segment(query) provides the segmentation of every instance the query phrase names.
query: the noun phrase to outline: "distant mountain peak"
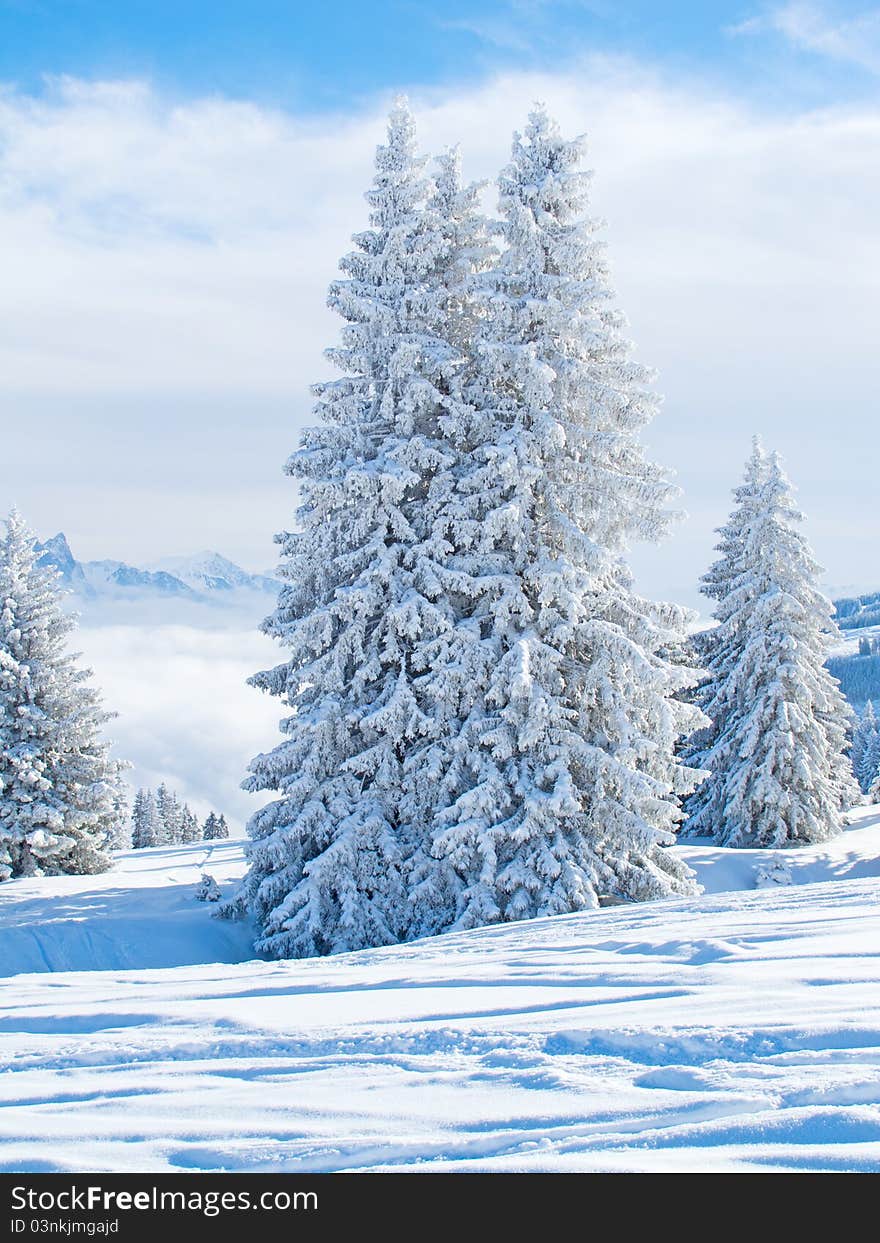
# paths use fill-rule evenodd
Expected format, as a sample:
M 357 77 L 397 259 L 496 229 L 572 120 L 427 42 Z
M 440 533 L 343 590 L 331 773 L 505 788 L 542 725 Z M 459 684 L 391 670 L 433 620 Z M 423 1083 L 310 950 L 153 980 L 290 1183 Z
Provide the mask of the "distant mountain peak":
M 206 550 L 192 555 L 165 558 L 146 568 L 140 568 L 124 562 L 110 559 L 84 562 L 76 561 L 64 532 L 60 532 L 44 542 L 35 544 L 42 562 L 57 568 L 64 586 L 84 601 L 110 597 L 115 600 L 154 598 L 186 600 L 195 603 L 217 602 L 245 593 L 275 593 L 280 585 L 270 575 L 249 573 L 216 551 Z
M 71 568 L 76 563 L 72 553 L 66 536 L 62 531 L 42 543 L 36 543 L 36 549 L 43 554 L 40 558 L 41 562 L 53 564 L 62 571 L 66 568 Z
M 188 556 L 166 557 L 153 564 L 155 570 L 171 573 L 196 590 L 212 593 L 242 590 L 276 592 L 278 587 L 277 581 L 267 575 L 250 573 L 216 551 L 205 550 Z
M 42 564 L 52 566 L 58 571 L 63 585 L 83 598 L 89 598 L 94 595 L 80 564 L 74 557 L 64 532 L 59 533 L 42 543 L 36 543 L 35 548 L 41 555 L 38 560 Z

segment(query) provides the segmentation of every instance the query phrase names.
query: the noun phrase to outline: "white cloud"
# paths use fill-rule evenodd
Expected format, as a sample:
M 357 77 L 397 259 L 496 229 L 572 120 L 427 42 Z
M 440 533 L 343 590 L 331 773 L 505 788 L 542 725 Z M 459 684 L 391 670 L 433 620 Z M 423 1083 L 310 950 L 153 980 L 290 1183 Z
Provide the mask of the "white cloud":
M 815 4 L 795 2 L 775 8 L 764 14 L 741 23 L 729 31 L 734 34 L 751 34 L 771 31 L 781 35 L 799 49 L 826 56 L 834 60 L 856 65 L 873 73 L 880 73 L 880 8 L 869 9 L 856 17 L 836 18 L 825 8 Z
M 272 562 L 271 532 L 289 523 L 294 500 L 280 469 L 308 405 L 307 385 L 326 372 L 320 352 L 338 330 L 324 307 L 325 290 L 350 233 L 364 223 L 363 190 L 384 124 L 379 106 L 348 116 L 304 118 L 224 99 L 175 103 L 143 83 L 91 84 L 63 81 L 40 98 L 0 93 L 0 407 L 5 445 L 0 460 L 0 498 L 15 496 L 45 535 L 66 528 L 79 557 L 112 555 L 139 561 L 207 545 L 265 567 Z M 876 343 L 880 330 L 878 111 L 866 106 L 787 116 L 770 116 L 700 86 L 664 83 L 636 64 L 593 59 L 569 75 L 508 74 L 480 87 L 414 100 L 426 150 L 461 139 L 469 176 L 490 177 L 507 155 L 510 127 L 524 120 L 531 100 L 544 97 L 569 133 L 589 131 L 597 210 L 611 221 L 607 233 L 621 297 L 644 361 L 659 368 L 667 403 L 648 437 L 658 457 L 678 468 L 691 518 L 665 547 L 635 553 L 641 581 L 650 593 L 691 601 L 754 428 L 786 453 L 819 554 L 835 581 L 877 587 L 876 522 L 865 507 L 876 492 Z M 282 658 L 277 648 L 248 625 L 226 632 L 186 626 L 84 627 L 78 639 L 119 718 L 111 728 L 119 753 L 137 761 L 134 784 L 169 780 L 203 812 L 218 805 L 241 824 L 254 802 L 237 787 L 251 756 L 274 745 L 284 706 L 244 685 L 247 675 Z
M 277 663 L 281 656 L 276 646 L 254 629 L 208 629 L 191 625 L 117 625 L 84 626 L 76 635 L 76 644 L 95 673 L 95 684 L 102 689 L 107 708 L 119 714 L 106 731 L 114 741 L 114 754 L 136 765 L 126 776 L 132 789 L 167 782 L 203 817 L 211 809 L 224 811 L 232 824 L 240 828 L 261 800 L 239 789 L 251 757 L 272 747 L 280 737 L 277 726 L 284 713 L 283 703 L 246 685 L 246 679 L 257 670 Z
M 141 559 L 212 545 L 263 568 L 271 559 L 270 533 L 291 522 L 293 492 L 279 471 L 309 407 L 308 384 L 327 373 L 321 350 L 339 331 L 323 301 L 351 232 L 363 225 L 373 149 L 384 129 L 380 104 L 346 115 L 300 117 L 239 100 L 172 101 L 144 82 L 97 84 L 62 80 L 37 99 L 8 88 L 0 97 L 0 413 L 5 425 L 0 497 L 14 495 L 41 532 L 66 528 L 79 555 Z M 510 127 L 523 121 L 533 98 L 545 98 L 568 132 L 589 131 L 597 210 L 610 221 L 607 234 L 621 298 L 644 361 L 658 368 L 667 404 L 648 437 L 661 459 L 677 466 L 693 519 L 668 546 L 636 557 L 647 590 L 691 598 L 753 428 L 786 453 L 825 562 L 839 582 L 873 577 L 873 542 L 858 501 L 874 487 L 872 459 L 858 447 L 875 440 L 874 359 L 880 322 L 878 110 L 867 105 L 786 116 L 766 115 L 705 85 L 665 81 L 635 63 L 593 57 L 565 75 L 509 73 L 475 87 L 414 99 L 426 150 L 461 140 L 469 176 L 491 177 L 508 153 Z

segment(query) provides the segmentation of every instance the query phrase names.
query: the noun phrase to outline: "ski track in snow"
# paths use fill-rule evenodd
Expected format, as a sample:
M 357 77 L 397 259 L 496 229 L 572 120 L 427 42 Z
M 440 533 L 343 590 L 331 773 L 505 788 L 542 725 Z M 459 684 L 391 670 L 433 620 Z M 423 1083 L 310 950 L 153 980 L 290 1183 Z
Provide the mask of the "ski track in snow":
M 241 841 L 128 853 L 106 876 L 9 882 L 0 893 L 0 1070 L 0 1168 L 7 1170 L 230 1170 L 302 1172 L 338 1170 L 880 1170 L 880 815 L 872 807 L 838 843 L 785 853 L 796 884 L 768 890 L 752 889 L 754 864 L 780 852 L 720 851 L 700 843 L 680 847 L 711 892 L 700 898 L 630 907 L 450 935 L 414 944 L 327 959 L 285 963 L 252 961 L 247 928 L 215 920 L 192 895 L 205 861 L 224 889 L 242 872 Z

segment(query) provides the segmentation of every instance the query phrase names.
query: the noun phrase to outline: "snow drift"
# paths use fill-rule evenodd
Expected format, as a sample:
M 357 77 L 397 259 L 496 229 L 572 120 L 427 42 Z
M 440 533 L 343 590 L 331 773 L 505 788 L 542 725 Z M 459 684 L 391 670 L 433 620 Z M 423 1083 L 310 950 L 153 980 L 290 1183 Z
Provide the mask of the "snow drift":
M 726 851 L 700 843 L 679 847 L 707 889 L 703 896 L 489 928 L 328 959 L 270 963 L 251 960 L 246 928 L 216 920 L 194 894 L 203 869 L 227 889 L 243 868 L 240 841 L 165 848 L 120 856 L 117 869 L 106 876 L 8 882 L 0 891 L 0 960 L 9 975 L 0 1013 L 0 1167 L 9 1170 L 774 1170 L 880 1170 L 880 814 L 867 807 L 839 841 L 796 851 Z M 793 884 L 755 890 L 755 867 L 783 857 Z

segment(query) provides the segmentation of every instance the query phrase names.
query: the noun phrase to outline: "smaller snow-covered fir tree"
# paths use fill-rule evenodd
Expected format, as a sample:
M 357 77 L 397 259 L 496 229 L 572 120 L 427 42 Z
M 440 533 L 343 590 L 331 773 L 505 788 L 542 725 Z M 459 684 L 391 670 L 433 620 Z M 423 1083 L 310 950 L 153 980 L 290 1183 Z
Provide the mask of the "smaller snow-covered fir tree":
M 175 843 L 181 841 L 182 817 L 182 809 L 176 794 L 163 782 L 158 787 L 155 797 L 156 808 L 161 826 L 161 843 Z
M 120 776 L 122 765 L 111 759 L 100 731 L 112 715 L 103 710 L 99 693 L 88 683 L 92 672 L 79 666 L 66 644 L 75 622 L 62 611 L 57 570 L 40 562 L 35 538 L 15 509 L 8 518 L 6 537 L 0 541 L 0 877 L 103 872 L 109 865 L 108 848 L 114 843 L 125 811 Z
M 147 789 L 139 789 L 134 799 L 131 816 L 131 840 L 132 848 L 139 849 L 154 847 L 160 844 L 163 839 L 164 830 L 158 814 L 153 793 Z
M 742 635 L 733 622 L 696 633 L 693 645 L 706 676 L 694 695 L 707 720 L 704 726 L 693 733 L 683 749 L 690 762 L 705 770 L 709 762 L 717 764 L 719 752 L 724 746 L 723 736 L 736 709 L 736 700 L 739 690 L 736 673 Z M 742 483 L 733 490 L 734 506 L 724 526 L 719 529 L 718 558 L 700 580 L 700 589 L 703 595 L 716 602 L 713 614 L 716 620 L 726 615 L 726 601 L 732 585 L 743 571 L 744 550 L 750 523 L 754 520 L 767 463 L 760 437 L 754 436 Z M 723 819 L 726 789 L 720 781 L 704 781 L 687 803 L 688 817 L 686 828 L 687 833 L 713 835 Z
M 201 840 L 202 836 L 202 832 L 197 818 L 188 805 L 184 804 L 181 811 L 179 840 L 183 843 L 188 844 Z
M 869 796 L 872 802 L 877 802 L 880 789 L 877 784 L 880 767 L 880 731 L 875 731 L 867 741 L 860 768 L 865 791 Z
M 117 786 L 116 811 L 117 821 L 108 843 L 109 848 L 115 851 L 122 851 L 131 849 L 132 845 L 131 834 L 131 824 L 128 799 L 121 783 Z
M 766 457 L 756 443 L 729 524 L 722 530 L 721 557 L 705 578 L 703 590 L 717 601 L 715 615 L 719 625 L 703 635 L 701 647 L 710 678 L 701 693 L 701 704 L 714 723 L 698 737 L 690 760 L 712 774 L 690 800 L 689 832 L 708 834 L 724 845 L 774 847 L 823 841 L 841 832 L 844 811 L 856 794 L 846 750 L 851 711 L 824 664 L 830 646 L 839 639 L 831 605 L 817 589 L 819 570 L 798 527 L 802 519 L 777 456 Z
M 205 821 L 202 834 L 204 840 L 224 840 L 229 838 L 229 828 L 226 820 L 225 815 L 211 812 Z
M 197 900 L 209 902 L 213 903 L 219 901 L 221 896 L 221 891 L 214 877 L 207 873 L 202 873 L 200 881 L 196 889 L 195 896 Z
M 869 801 L 875 804 L 880 803 L 880 758 L 878 758 L 878 765 L 874 776 L 868 788 L 868 792 Z
M 757 864 L 754 869 L 755 887 L 759 889 L 767 889 L 791 885 L 793 881 L 791 870 L 785 862 L 777 857 L 771 857 L 767 862 Z
M 853 732 L 853 740 L 851 750 L 851 761 L 854 774 L 862 791 L 867 793 L 875 774 L 879 756 L 871 754 L 876 750 L 880 736 L 873 704 L 869 699 Z

